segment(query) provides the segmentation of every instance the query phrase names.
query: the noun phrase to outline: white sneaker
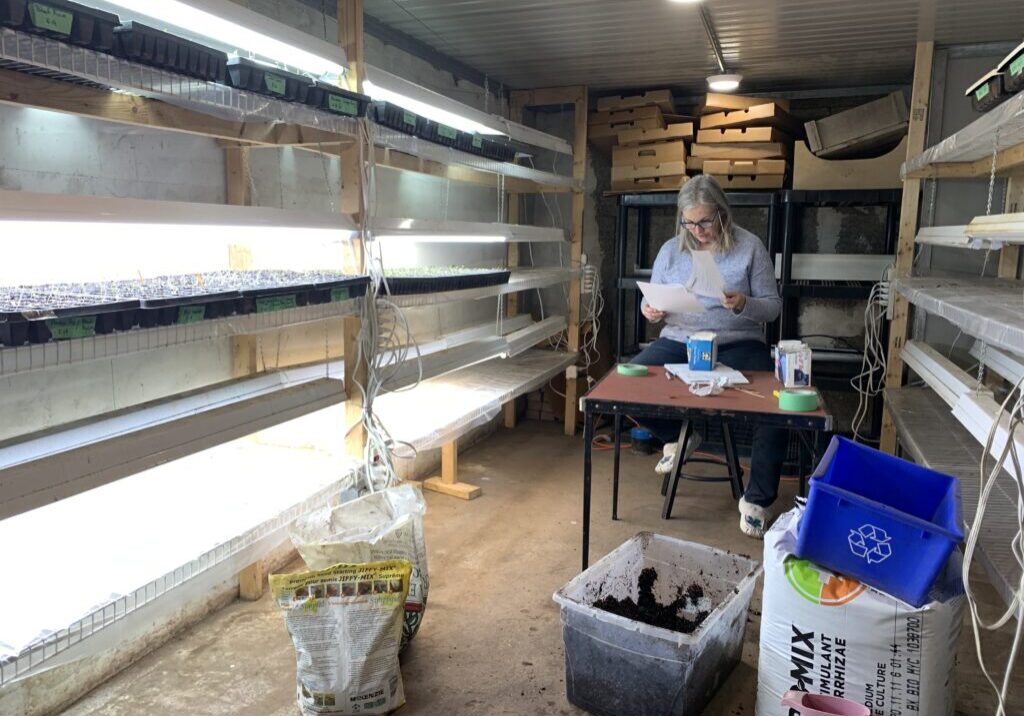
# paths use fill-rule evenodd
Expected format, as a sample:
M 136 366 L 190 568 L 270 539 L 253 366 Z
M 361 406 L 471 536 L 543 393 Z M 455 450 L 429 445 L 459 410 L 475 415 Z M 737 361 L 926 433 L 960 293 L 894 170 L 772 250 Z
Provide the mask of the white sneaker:
M 656 465 L 655 472 L 661 475 L 670 474 L 672 465 L 678 446 L 678 442 L 673 442 L 664 444 L 663 452 L 663 456 Z M 702 442 L 702 437 L 700 433 L 695 431 L 690 434 L 683 460 L 685 462 L 691 458 Z
M 741 497 L 739 502 L 740 522 L 740 528 L 743 533 L 748 536 L 757 539 L 763 539 L 768 526 L 770 517 L 768 509 L 758 505 L 746 501 L 745 497 Z

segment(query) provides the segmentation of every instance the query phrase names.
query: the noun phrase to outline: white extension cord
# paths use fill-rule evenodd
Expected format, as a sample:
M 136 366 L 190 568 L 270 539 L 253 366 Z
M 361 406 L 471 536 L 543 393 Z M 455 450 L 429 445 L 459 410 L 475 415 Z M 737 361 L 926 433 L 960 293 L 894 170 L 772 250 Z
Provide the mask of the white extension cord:
M 881 339 L 891 297 L 890 266 L 881 281 L 872 287 L 864 313 L 865 337 L 862 358 L 861 371 L 850 380 L 851 385 L 858 394 L 858 405 L 852 421 L 852 431 L 854 440 L 863 443 L 875 442 L 861 435 L 860 431 L 870 413 L 870 401 L 883 392 L 885 385 L 886 357 L 886 347 Z

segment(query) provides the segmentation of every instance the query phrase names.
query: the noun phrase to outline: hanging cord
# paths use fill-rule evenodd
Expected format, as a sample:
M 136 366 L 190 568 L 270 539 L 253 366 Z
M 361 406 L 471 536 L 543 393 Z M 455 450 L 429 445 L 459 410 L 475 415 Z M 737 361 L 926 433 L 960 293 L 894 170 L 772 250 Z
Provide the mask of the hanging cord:
M 852 421 L 852 431 L 854 440 L 867 444 L 879 442 L 861 435 L 860 430 L 870 414 L 870 400 L 883 392 L 885 386 L 886 356 L 886 347 L 882 340 L 886 309 L 882 283 L 872 286 L 864 313 L 865 340 L 862 358 L 861 371 L 850 380 L 851 385 L 858 395 L 858 405 Z

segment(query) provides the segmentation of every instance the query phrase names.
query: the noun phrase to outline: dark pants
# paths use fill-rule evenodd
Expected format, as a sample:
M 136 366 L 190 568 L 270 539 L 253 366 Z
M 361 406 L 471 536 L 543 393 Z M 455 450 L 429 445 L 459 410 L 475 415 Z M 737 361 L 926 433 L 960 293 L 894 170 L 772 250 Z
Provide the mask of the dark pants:
M 751 465 L 745 497 L 748 502 L 765 507 L 769 506 L 776 500 L 781 473 L 788 445 L 788 431 L 784 428 L 778 428 L 756 425 L 753 434 Z M 718 359 L 722 364 L 741 371 L 758 371 L 773 370 L 774 366 L 768 346 L 759 341 L 752 340 L 718 346 Z M 686 344 L 666 338 L 658 338 L 630 362 L 638 364 L 656 366 L 672 363 L 687 363 Z M 643 425 L 664 442 L 678 441 L 682 421 L 647 419 Z

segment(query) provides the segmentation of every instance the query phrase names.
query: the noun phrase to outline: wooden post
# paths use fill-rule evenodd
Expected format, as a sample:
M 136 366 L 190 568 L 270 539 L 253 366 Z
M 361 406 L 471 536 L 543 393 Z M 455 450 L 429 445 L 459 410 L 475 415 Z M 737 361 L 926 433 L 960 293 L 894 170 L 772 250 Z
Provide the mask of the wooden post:
M 907 146 L 907 160 L 923 152 L 926 133 L 934 48 L 934 41 L 917 42 Z M 911 277 L 918 221 L 921 179 L 905 179 L 903 186 L 902 201 L 896 259 L 896 273 L 900 278 Z M 887 359 L 886 386 L 896 388 L 902 384 L 904 366 L 901 351 L 907 336 L 909 305 L 904 297 L 894 293 L 890 299 L 893 303 Z M 880 448 L 894 455 L 896 448 L 896 432 L 895 425 L 887 407 L 884 413 Z
M 510 118 L 513 122 L 522 123 L 524 111 L 529 93 L 522 91 L 516 91 L 511 93 L 510 104 Z M 506 223 L 513 224 L 519 224 L 521 220 L 521 193 L 513 192 L 508 194 Z M 509 243 L 507 249 L 507 264 L 510 269 L 514 269 L 520 265 L 520 246 L 516 243 Z M 510 293 L 506 298 L 506 316 L 511 317 L 519 315 L 519 293 Z
M 257 601 L 263 596 L 267 583 L 266 564 L 261 560 L 250 565 L 241 571 L 238 576 L 239 586 L 239 599 L 246 601 Z
M 572 204 L 571 267 L 581 267 L 582 263 L 587 155 L 587 91 L 585 87 L 580 87 L 575 90 L 574 107 L 575 111 L 574 158 L 573 176 L 580 184 L 573 192 Z M 578 277 L 571 281 L 569 291 L 568 338 L 569 352 L 578 352 L 581 344 L 580 316 L 581 306 L 581 283 Z M 567 375 L 565 396 L 565 420 L 564 431 L 566 435 L 574 435 L 576 430 L 578 403 L 578 382 L 576 377 L 571 377 Z
M 515 428 L 517 424 L 516 399 L 514 398 L 504 404 L 503 409 L 503 416 L 504 426 L 508 429 Z
M 227 203 L 236 206 L 251 206 L 253 198 L 252 193 L 252 180 L 249 147 L 237 144 L 224 144 L 225 162 L 225 175 Z M 243 335 L 231 338 L 232 368 L 232 376 L 236 378 L 250 376 L 266 368 L 260 364 L 261 340 L 260 335 Z M 231 270 L 248 270 L 252 268 L 252 251 L 244 245 L 230 245 L 228 249 L 228 265 Z
M 442 446 L 442 458 L 441 475 L 430 478 L 423 481 L 423 488 L 465 500 L 470 500 L 480 496 L 482 491 L 480 487 L 458 481 L 458 444 L 456 439 Z
M 1004 209 L 1004 213 L 1019 213 L 1024 205 L 1024 171 L 1016 170 L 1009 175 Z M 1007 244 L 1000 251 L 997 277 L 1003 278 L 1016 279 L 1018 275 L 1018 270 L 1020 258 L 1020 245 L 1014 244 Z

